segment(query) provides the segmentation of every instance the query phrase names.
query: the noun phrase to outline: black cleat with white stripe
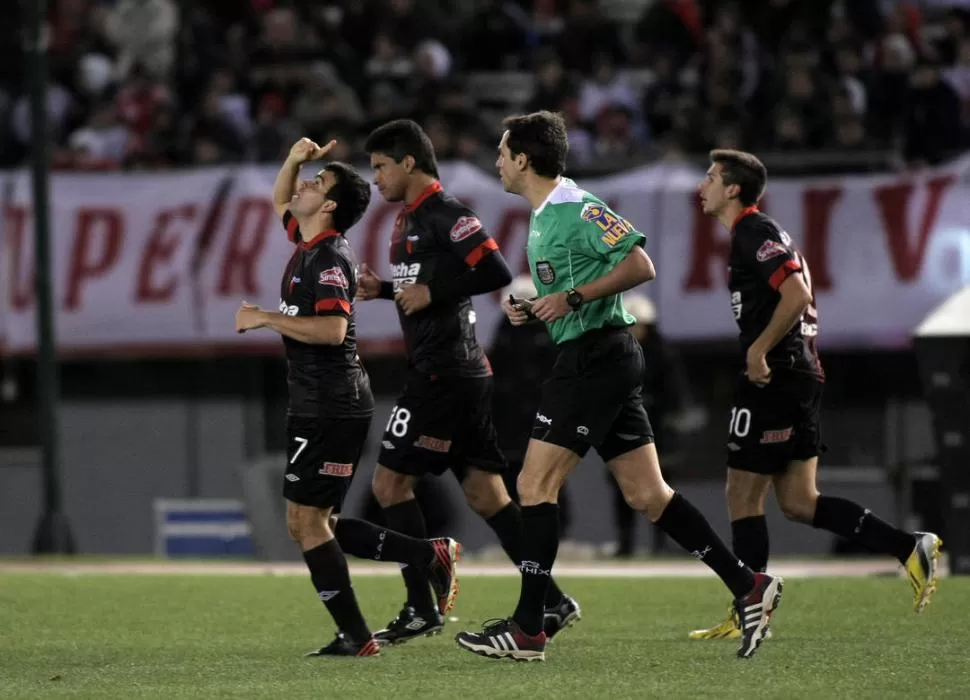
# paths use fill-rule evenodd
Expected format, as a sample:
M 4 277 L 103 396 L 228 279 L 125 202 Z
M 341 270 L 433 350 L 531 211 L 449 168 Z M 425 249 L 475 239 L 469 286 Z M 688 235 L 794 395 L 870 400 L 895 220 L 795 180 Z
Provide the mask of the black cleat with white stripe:
M 545 608 L 543 625 L 547 640 L 551 642 L 558 633 L 578 622 L 581 618 L 581 610 L 577 600 L 564 593 L 562 599 L 557 605 Z
M 385 628 L 374 633 L 374 639 L 382 645 L 393 644 L 400 644 L 422 636 L 429 637 L 440 633 L 444 625 L 444 617 L 436 611 L 419 612 L 410 606 L 405 605 L 399 614 Z
M 509 618 L 489 620 L 485 623 L 482 633 L 462 632 L 456 636 L 456 641 L 460 647 L 479 655 L 497 659 L 510 658 L 519 661 L 543 661 L 546 638 L 545 632 L 541 630 L 537 636 L 527 635 L 513 619 Z
M 779 605 L 783 587 L 783 578 L 755 572 L 755 585 L 748 595 L 735 601 L 735 609 L 740 620 L 742 636 L 741 645 L 737 652 L 738 658 L 749 658 L 755 653 L 762 642 L 767 638 L 770 619 L 773 612 Z

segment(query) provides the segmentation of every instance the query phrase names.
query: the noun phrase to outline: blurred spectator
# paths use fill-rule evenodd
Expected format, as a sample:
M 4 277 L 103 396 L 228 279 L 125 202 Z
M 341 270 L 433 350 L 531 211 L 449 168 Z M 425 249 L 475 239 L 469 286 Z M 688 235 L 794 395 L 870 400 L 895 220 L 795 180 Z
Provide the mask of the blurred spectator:
M 527 46 L 529 27 L 529 17 L 520 4 L 506 0 L 485 0 L 478 11 L 466 20 L 461 31 L 461 44 L 464 69 L 472 71 L 494 71 L 519 68 Z
M 959 99 L 951 87 L 941 79 L 938 66 L 930 62 L 924 62 L 917 67 L 910 79 L 910 88 L 907 95 L 903 131 L 905 157 L 909 162 L 935 164 L 952 154 L 961 146 L 961 107 Z
M 61 167 L 100 161 L 107 104 L 112 102 L 129 137 L 126 155 L 112 167 L 167 167 L 195 162 L 276 161 L 284 145 L 305 132 L 318 139 L 339 133 L 346 157 L 357 158 L 362 135 L 383 121 L 406 115 L 428 125 L 449 156 L 490 163 L 503 115 L 523 110 L 562 110 L 571 131 L 570 167 L 617 168 L 658 155 L 702 153 L 715 144 L 780 151 L 887 149 L 914 162 L 935 163 L 965 146 L 970 116 L 970 6 L 950 0 L 651 0 L 633 26 L 622 26 L 611 13 L 624 4 L 585 0 L 483 0 L 459 4 L 444 0 L 197 0 L 51 0 L 48 15 L 50 78 L 47 100 L 52 140 Z M 6 165 L 22 164 L 30 155 L 30 121 L 16 2 L 0 30 L 0 157 Z M 511 71 L 520 74 L 476 80 L 474 71 Z
M 117 68 L 119 75 L 125 76 L 134 65 L 141 65 L 153 77 L 164 79 L 170 77 L 175 61 L 175 38 L 179 19 L 178 5 L 172 0 L 116 0 L 107 14 L 105 27 L 107 35 L 118 51 Z
M 118 112 L 113 102 L 107 101 L 95 106 L 87 123 L 71 135 L 68 142 L 72 153 L 71 165 L 77 169 L 94 170 L 117 169 L 123 164 L 131 146 L 131 134 L 127 126 L 118 120 Z

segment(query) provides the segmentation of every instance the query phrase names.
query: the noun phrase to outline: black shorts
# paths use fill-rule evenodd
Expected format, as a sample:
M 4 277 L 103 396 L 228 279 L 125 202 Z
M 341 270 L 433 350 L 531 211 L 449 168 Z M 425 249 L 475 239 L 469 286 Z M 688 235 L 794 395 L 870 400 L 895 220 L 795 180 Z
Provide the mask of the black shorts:
M 642 402 L 641 387 L 644 370 L 644 358 L 640 345 L 626 328 L 611 328 L 590 331 L 577 339 L 563 343 L 550 376 L 544 384 L 539 409 L 533 424 L 532 438 L 567 448 L 582 457 L 592 446 L 606 462 L 654 440 L 654 434 Z
M 776 372 L 767 386 L 759 387 L 741 376 L 736 389 L 730 416 L 727 450 L 729 468 L 767 475 L 783 474 L 792 460 L 806 460 L 819 455 L 823 450 L 820 432 L 820 408 L 823 384 L 811 375 Z
M 434 378 L 418 372 L 411 372 L 386 424 L 379 456 L 379 464 L 398 473 L 415 476 L 428 474 L 441 475 L 450 468 L 461 481 L 469 466 L 490 472 L 502 472 L 506 467 L 506 460 L 497 443 L 497 435 L 492 420 L 492 404 L 493 382 L 492 377 L 466 378 Z
M 284 498 L 297 504 L 322 508 L 332 508 L 338 513 L 351 483 L 363 450 L 371 421 L 371 417 L 348 419 L 287 416 L 287 460 L 283 490 Z

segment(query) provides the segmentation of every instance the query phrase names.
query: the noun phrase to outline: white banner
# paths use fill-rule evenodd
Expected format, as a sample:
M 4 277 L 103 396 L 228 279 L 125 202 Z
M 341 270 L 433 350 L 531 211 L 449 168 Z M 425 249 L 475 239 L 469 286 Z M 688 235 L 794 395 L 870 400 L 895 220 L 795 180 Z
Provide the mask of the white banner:
M 279 350 L 279 339 L 269 332 L 236 335 L 232 315 L 242 299 L 275 309 L 283 267 L 293 251 L 270 204 L 275 167 L 247 167 L 238 169 L 219 168 L 159 174 L 55 174 L 52 179 L 51 213 L 57 341 L 61 352 L 143 354 Z M 763 208 L 781 222 L 806 255 L 818 293 L 822 344 L 861 347 L 906 345 L 914 328 L 931 309 L 970 280 L 970 161 L 969 157 L 945 169 L 909 175 L 810 179 L 773 179 Z M 729 234 L 699 211 L 694 190 L 701 173 L 679 165 L 661 164 L 581 184 L 603 198 L 648 235 L 648 250 L 657 265 L 658 279 L 642 288 L 658 305 L 662 329 L 672 339 L 732 339 L 736 333 L 725 287 Z M 8 175 L 0 242 L 0 334 L 7 352 L 30 352 L 35 344 L 35 302 L 32 284 L 33 232 L 28 174 Z M 526 271 L 525 244 L 529 214 L 525 201 L 502 191 L 497 177 L 461 163 L 442 166 L 444 187 L 475 209 L 515 272 Z M 383 203 L 376 191 L 367 214 L 348 236 L 361 259 L 383 276 L 388 276 L 387 249 L 397 205 Z M 393 302 L 378 300 L 358 305 L 357 324 L 363 352 L 399 348 L 400 334 Z M 487 344 L 500 317 L 497 294 L 475 298 L 479 337 Z

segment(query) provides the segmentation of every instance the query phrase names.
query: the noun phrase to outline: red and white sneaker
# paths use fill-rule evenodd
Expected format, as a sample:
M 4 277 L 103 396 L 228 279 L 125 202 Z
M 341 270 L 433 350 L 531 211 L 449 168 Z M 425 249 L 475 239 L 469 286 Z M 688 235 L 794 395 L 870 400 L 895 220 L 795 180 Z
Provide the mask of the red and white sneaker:
M 768 631 L 771 615 L 780 603 L 783 587 L 783 578 L 755 572 L 755 584 L 751 592 L 744 597 L 736 600 L 734 604 L 739 618 L 742 635 L 742 641 L 737 653 L 739 658 L 750 658 L 757 650 L 760 645 L 768 636 Z
M 497 659 L 509 658 L 519 661 L 543 661 L 545 657 L 546 633 L 542 631 L 534 636 L 526 634 L 513 619 L 509 618 L 489 620 L 485 624 L 482 632 L 460 632 L 455 639 L 460 647 L 479 655 Z
M 455 606 L 459 590 L 457 567 L 461 554 L 461 545 L 456 540 L 449 538 L 437 538 L 429 540 L 433 547 L 435 555 L 429 566 L 428 577 L 436 598 L 439 614 L 444 615 L 451 611 Z

